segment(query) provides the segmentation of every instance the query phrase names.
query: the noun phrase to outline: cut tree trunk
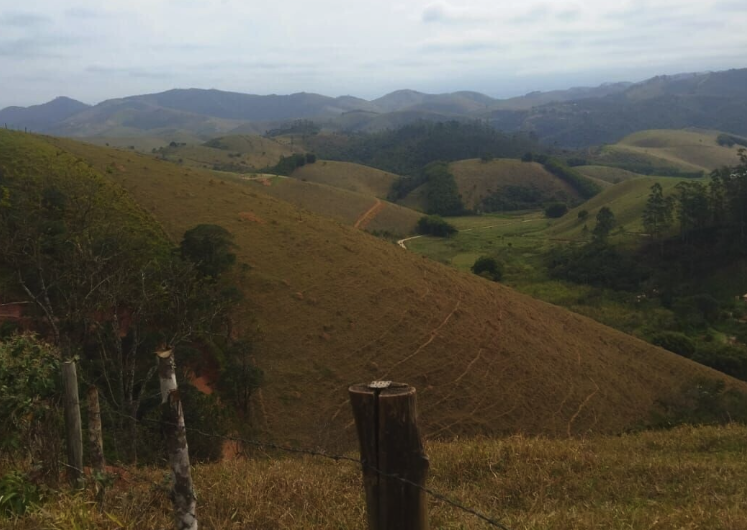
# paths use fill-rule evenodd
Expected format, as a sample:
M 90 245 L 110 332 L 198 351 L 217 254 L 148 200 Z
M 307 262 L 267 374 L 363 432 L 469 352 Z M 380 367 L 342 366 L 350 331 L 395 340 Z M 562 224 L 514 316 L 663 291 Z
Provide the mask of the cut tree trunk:
M 196 499 L 193 487 L 183 411 L 178 389 L 176 377 L 173 350 L 157 352 L 165 436 L 167 443 L 172 476 L 172 489 L 171 494 L 175 515 L 175 523 L 177 530 L 197 530 L 198 526 L 196 515 Z

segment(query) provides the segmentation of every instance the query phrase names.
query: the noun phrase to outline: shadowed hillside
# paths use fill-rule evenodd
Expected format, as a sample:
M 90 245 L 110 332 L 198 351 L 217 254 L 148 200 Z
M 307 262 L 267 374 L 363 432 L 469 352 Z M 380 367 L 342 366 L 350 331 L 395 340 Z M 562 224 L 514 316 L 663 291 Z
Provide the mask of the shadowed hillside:
M 252 422 L 269 436 L 329 447 L 353 447 L 354 434 L 348 409 L 347 386 L 354 382 L 389 379 L 409 382 L 419 388 L 422 429 L 429 438 L 517 432 L 563 436 L 622 431 L 646 421 L 659 400 L 669 398 L 696 377 L 724 378 L 720 374 L 560 308 L 542 303 L 495 283 L 447 268 L 357 230 L 300 210 L 242 182 L 216 182 L 212 173 L 183 168 L 141 155 L 87 145 L 63 139 L 45 139 L 56 148 L 29 141 L 16 156 L 37 156 L 36 151 L 60 148 L 74 154 L 129 191 L 143 209 L 151 213 L 175 240 L 196 223 L 219 223 L 236 236 L 238 261 L 251 267 L 240 281 L 247 297 L 236 317 L 240 327 L 255 331 L 255 357 L 266 373 L 266 384 L 255 403 Z M 31 140 L 2 131 L 0 142 Z

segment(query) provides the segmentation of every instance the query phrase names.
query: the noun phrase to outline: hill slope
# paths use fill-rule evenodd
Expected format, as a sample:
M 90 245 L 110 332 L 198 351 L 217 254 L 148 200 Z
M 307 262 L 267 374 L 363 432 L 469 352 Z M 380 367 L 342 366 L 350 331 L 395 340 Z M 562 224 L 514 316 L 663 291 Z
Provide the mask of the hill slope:
M 715 372 L 572 313 L 532 299 L 500 285 L 437 264 L 359 231 L 299 210 L 240 182 L 211 183 L 212 173 L 183 168 L 145 156 L 87 145 L 63 139 L 47 140 L 90 163 L 108 177 L 128 190 L 143 208 L 152 214 L 175 240 L 197 223 L 219 223 L 236 235 L 238 260 L 251 266 L 241 282 L 247 298 L 237 319 L 242 328 L 256 330 L 255 355 L 266 374 L 266 384 L 257 399 L 252 421 L 260 430 L 281 440 L 297 440 L 326 447 L 353 447 L 355 437 L 348 407 L 347 388 L 350 383 L 380 379 L 403 380 L 418 387 L 423 431 L 430 438 L 517 432 L 562 436 L 621 431 L 646 420 L 658 401 L 669 397 L 695 377 L 723 377 Z M 0 131 L 0 143 L 10 133 Z
M 323 184 L 308 182 L 293 178 L 274 177 L 268 175 L 260 177 L 246 177 L 246 182 L 263 193 L 277 198 L 316 214 L 347 225 L 371 231 L 388 232 L 401 238 L 414 232 L 416 224 L 422 214 L 399 205 L 377 199 L 373 196 Z
M 33 131 L 43 131 L 68 118 L 73 115 L 88 109 L 90 106 L 79 101 L 65 97 L 58 97 L 51 101 L 43 104 L 26 107 L 8 107 L 0 110 L 0 123 L 11 127 L 20 129 L 27 128 Z
M 302 180 L 331 186 L 380 198 L 385 198 L 389 192 L 392 184 L 397 178 L 395 174 L 355 163 L 331 161 L 325 160 L 303 166 L 293 172 L 292 177 Z
M 591 230 L 595 223 L 594 219 L 599 210 L 605 206 L 609 207 L 615 215 L 617 226 L 623 226 L 627 231 L 638 232 L 643 232 L 642 213 L 649 195 L 651 186 L 655 183 L 659 183 L 663 188 L 665 195 L 672 192 L 677 184 L 688 179 L 681 179 L 669 177 L 640 177 L 621 182 L 604 190 L 598 195 L 574 209 L 570 211 L 553 225 L 550 231 L 556 237 L 573 239 L 581 237 L 584 224 Z M 578 213 L 581 209 L 588 211 L 588 220 L 584 223 L 578 219 Z
M 578 193 L 569 185 L 544 169 L 541 164 L 533 162 L 527 163 L 514 159 L 495 159 L 488 162 L 483 162 L 478 159 L 471 159 L 452 163 L 449 167 L 456 180 L 465 207 L 473 209 L 479 206 L 483 200 L 493 192 L 504 190 L 508 187 L 518 187 L 537 191 L 537 204 L 556 200 L 566 202 L 574 201 L 579 199 Z

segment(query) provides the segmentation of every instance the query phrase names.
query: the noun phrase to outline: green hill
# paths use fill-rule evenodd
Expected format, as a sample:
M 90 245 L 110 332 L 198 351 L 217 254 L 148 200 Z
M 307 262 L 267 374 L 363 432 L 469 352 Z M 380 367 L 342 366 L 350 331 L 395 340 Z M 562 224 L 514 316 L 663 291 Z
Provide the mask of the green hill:
M 669 177 L 642 177 L 624 181 L 606 189 L 588 201 L 570 211 L 562 218 L 551 226 L 549 233 L 558 238 L 576 239 L 581 237 L 584 224 L 588 225 L 589 229 L 593 228 L 595 216 L 602 207 L 606 206 L 610 208 L 615 215 L 618 227 L 623 226 L 628 232 L 643 232 L 643 226 L 641 216 L 653 184 L 658 182 L 662 187 L 665 194 L 671 193 L 677 184 L 688 179 L 681 179 Z M 588 220 L 584 222 L 577 218 L 580 210 L 586 210 L 588 214 Z
M 215 180 L 215 173 L 182 167 L 147 156 L 60 139 L 34 137 L 0 130 L 1 165 L 8 174 L 26 158 L 38 160 L 37 171 L 67 164 L 67 160 L 87 165 L 122 188 L 176 240 L 197 223 L 219 223 L 235 236 L 237 261 L 248 265 L 236 280 L 247 295 L 234 319 L 238 330 L 252 331 L 254 357 L 265 373 L 265 382 L 246 420 L 266 436 L 329 448 L 353 448 L 355 436 L 348 412 L 347 387 L 353 382 L 387 379 L 409 382 L 419 388 L 422 430 L 429 439 L 517 433 L 567 437 L 595 433 L 618 433 L 649 421 L 663 400 L 669 399 L 696 378 L 715 378 L 742 389 L 744 385 L 709 369 L 557 307 L 537 301 L 498 284 L 437 264 L 358 230 L 299 209 L 267 194 L 250 182 Z

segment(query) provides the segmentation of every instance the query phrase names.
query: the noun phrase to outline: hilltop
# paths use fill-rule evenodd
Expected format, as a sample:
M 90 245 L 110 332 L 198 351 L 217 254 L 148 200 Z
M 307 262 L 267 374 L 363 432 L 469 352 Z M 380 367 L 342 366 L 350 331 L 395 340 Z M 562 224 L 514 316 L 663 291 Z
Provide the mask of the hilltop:
M 440 265 L 362 232 L 299 209 L 267 195 L 247 182 L 215 180 L 215 173 L 177 166 L 151 157 L 54 138 L 26 142 L 31 137 L 1 131 L 0 142 L 21 142 L 15 156 L 37 156 L 38 150 L 69 152 L 127 191 L 175 240 L 197 223 L 217 223 L 234 233 L 239 262 L 247 265 L 245 274 L 237 279 L 247 297 L 236 317 L 238 325 L 254 334 L 254 356 L 267 375 L 265 385 L 257 397 L 251 421 L 267 436 L 330 447 L 351 447 L 354 436 L 347 411 L 346 387 L 352 382 L 385 379 L 407 381 L 419 389 L 422 426 L 428 438 L 449 438 L 462 435 L 520 433 L 560 436 L 618 432 L 647 422 L 660 401 L 674 398 L 697 377 L 716 378 L 741 387 L 740 383 L 692 362 L 557 307 L 537 301 L 505 287 Z M 53 165 L 60 157 L 42 158 Z

